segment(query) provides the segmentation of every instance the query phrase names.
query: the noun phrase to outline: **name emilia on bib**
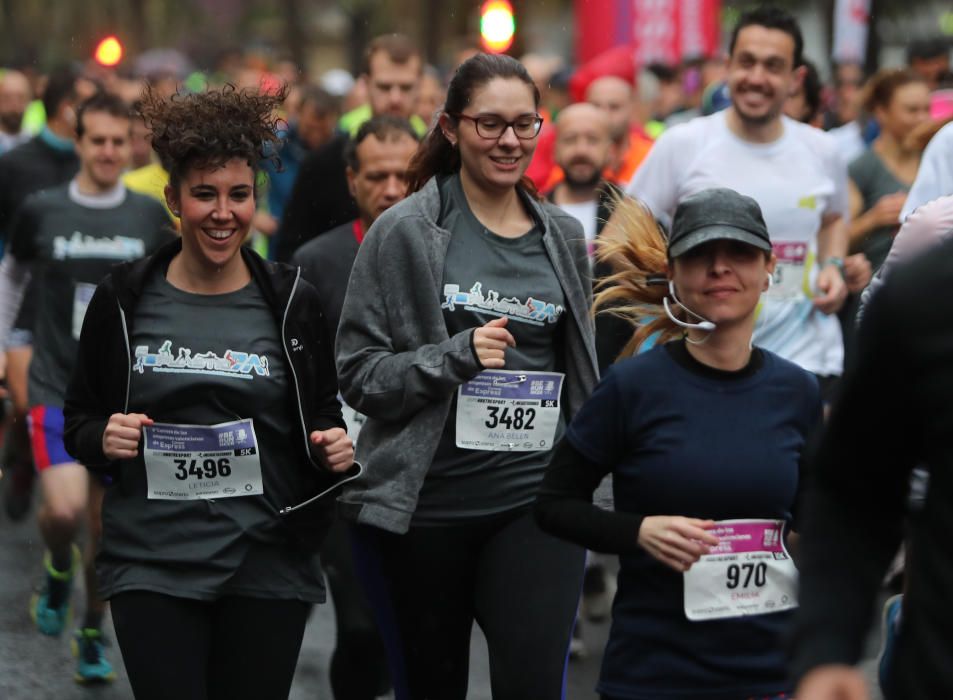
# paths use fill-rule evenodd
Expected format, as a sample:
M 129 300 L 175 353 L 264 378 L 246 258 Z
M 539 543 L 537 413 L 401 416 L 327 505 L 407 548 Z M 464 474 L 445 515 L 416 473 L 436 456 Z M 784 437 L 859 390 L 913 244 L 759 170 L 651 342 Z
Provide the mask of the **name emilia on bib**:
M 259 495 L 263 494 L 262 476 L 257 442 L 252 419 L 244 419 L 210 426 L 166 424 L 157 423 L 150 426 L 143 426 L 143 454 L 147 477 L 147 498 L 159 500 L 197 500 Z
M 684 575 L 684 607 L 687 618 L 693 621 L 733 618 L 777 612 L 797 607 L 798 572 L 783 542 L 784 522 L 773 520 L 752 520 L 721 520 L 710 532 L 720 539 L 720 544 L 698 560 Z
M 527 371 L 485 370 L 458 388 L 456 426 L 456 446 L 465 449 L 496 451 L 528 451 L 547 450 L 553 447 L 560 416 L 560 394 L 565 375 L 560 373 Z

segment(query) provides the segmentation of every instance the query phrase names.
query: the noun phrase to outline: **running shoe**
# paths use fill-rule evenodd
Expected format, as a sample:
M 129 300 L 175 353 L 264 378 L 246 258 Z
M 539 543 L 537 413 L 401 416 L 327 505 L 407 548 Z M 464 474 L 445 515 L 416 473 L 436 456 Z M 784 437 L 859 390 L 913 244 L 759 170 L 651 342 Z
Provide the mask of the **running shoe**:
M 883 607 L 881 631 L 881 647 L 878 657 L 877 665 L 878 671 L 878 680 L 881 690 L 885 692 L 892 669 L 892 665 L 896 647 L 896 642 L 899 635 L 902 607 L 903 595 L 898 594 L 888 598 Z
M 81 560 L 81 555 L 78 548 L 74 545 L 72 549 L 72 563 L 68 572 L 59 572 L 53 568 L 49 551 L 44 555 L 44 566 L 46 573 L 43 586 L 40 591 L 32 596 L 30 610 L 31 616 L 39 632 L 49 636 L 60 636 L 71 620 L 72 580 Z M 50 606 L 49 601 L 51 588 L 61 586 L 66 588 L 62 597 L 62 603 L 54 608 Z
M 78 659 L 77 670 L 74 676 L 77 683 L 84 684 L 110 682 L 117 678 L 113 668 L 106 658 L 105 653 L 105 647 L 107 643 L 101 631 L 94 628 L 84 628 L 76 631 L 72 644 L 73 655 Z

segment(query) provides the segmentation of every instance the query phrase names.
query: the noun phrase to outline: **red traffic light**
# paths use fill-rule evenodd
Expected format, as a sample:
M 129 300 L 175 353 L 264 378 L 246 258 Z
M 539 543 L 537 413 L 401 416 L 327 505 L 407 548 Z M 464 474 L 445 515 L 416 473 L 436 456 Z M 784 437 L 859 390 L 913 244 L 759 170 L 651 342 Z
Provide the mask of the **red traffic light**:
M 509 0 L 487 0 L 483 4 L 481 10 L 480 24 L 481 42 L 486 51 L 492 53 L 502 53 L 509 49 L 513 43 L 516 29 L 513 7 Z
M 98 43 L 94 52 L 94 58 L 96 62 L 105 67 L 114 67 L 121 61 L 124 51 L 121 43 L 116 36 L 108 36 Z

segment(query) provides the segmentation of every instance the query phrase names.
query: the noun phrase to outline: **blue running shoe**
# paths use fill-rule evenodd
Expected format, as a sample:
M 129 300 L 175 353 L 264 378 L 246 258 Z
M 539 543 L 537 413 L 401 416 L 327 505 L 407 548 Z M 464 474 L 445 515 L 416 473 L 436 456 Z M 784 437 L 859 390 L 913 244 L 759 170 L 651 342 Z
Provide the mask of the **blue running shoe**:
M 101 631 L 93 628 L 84 628 L 76 631 L 72 644 L 72 651 L 78 661 L 77 670 L 74 677 L 77 683 L 84 684 L 110 682 L 115 680 L 116 675 L 111 665 L 105 657 L 105 650 L 106 642 Z
M 78 548 L 74 544 L 72 552 L 73 563 L 67 572 L 57 571 L 52 565 L 49 551 L 44 555 L 44 566 L 46 573 L 43 588 L 32 597 L 30 608 L 31 617 L 40 633 L 50 636 L 60 636 L 65 628 L 70 624 L 72 611 L 71 604 L 72 583 L 74 574 L 81 560 L 81 555 Z M 62 597 L 62 603 L 56 607 L 49 606 L 50 589 L 54 586 L 65 587 L 65 593 Z
M 893 660 L 896 649 L 896 643 L 899 635 L 903 597 L 902 593 L 891 597 L 885 602 L 882 614 L 881 638 L 881 648 L 878 657 L 878 682 L 882 691 L 885 692 L 892 669 Z

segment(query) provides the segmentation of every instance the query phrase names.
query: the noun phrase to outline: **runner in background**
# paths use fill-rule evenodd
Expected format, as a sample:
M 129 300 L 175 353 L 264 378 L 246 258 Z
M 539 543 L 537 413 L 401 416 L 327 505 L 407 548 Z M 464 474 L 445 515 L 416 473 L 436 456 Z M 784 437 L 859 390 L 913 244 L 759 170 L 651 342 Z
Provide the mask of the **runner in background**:
M 154 93 L 146 96 L 142 111 L 151 129 L 153 146 L 170 169 L 167 203 L 181 220 L 181 237 L 143 260 L 114 267 L 92 296 L 79 343 L 77 365 L 67 392 L 65 442 L 70 453 L 94 472 L 115 478 L 103 502 L 103 539 L 97 562 L 101 594 L 111 602 L 114 626 L 132 688 L 138 700 L 178 698 L 287 698 L 310 606 L 324 600 L 325 592 L 317 553 L 332 516 L 330 498 L 342 481 L 358 472 L 341 417 L 331 351 L 316 293 L 291 267 L 267 263 L 243 245 L 255 212 L 255 179 L 263 149 L 275 139 L 274 112 L 284 93 L 261 94 L 228 87 L 168 100 Z
M 773 288 L 765 295 L 754 332 L 754 343 L 818 375 L 825 398 L 830 396 L 843 367 L 843 339 L 837 314 L 848 295 L 844 277 L 848 208 L 847 173 L 831 139 L 825 133 L 784 116 L 782 110 L 788 96 L 802 80 L 802 35 L 796 20 L 787 12 L 770 5 L 743 13 L 731 36 L 728 80 L 732 103 L 726 110 L 671 128 L 661 136 L 629 185 L 628 194 L 644 201 L 656 217 L 667 225 L 681 199 L 705 188 L 728 187 L 757 200 L 772 236 L 777 263 Z
M 0 252 L 8 241 L 13 217 L 19 207 L 28 196 L 41 190 L 66 183 L 75 175 L 79 167 L 73 139 L 75 131 L 75 108 L 79 98 L 77 91 L 78 77 L 72 69 L 60 69 L 50 74 L 42 98 L 47 117 L 45 126 L 36 136 L 0 157 Z M 14 332 L 7 334 L 4 340 L 6 379 L 13 409 L 9 431 L 5 438 L 3 452 L 3 470 L 7 476 L 2 481 L 5 512 L 13 521 L 26 517 L 31 505 L 35 473 L 26 418 L 28 409 L 27 378 L 32 352 L 32 328 L 34 323 L 36 290 L 30 289 L 21 310 L 21 318 L 14 321 Z
M 364 56 L 363 82 L 367 85 L 368 102 L 344 115 L 339 124 L 340 134 L 303 160 L 285 209 L 275 242 L 275 257 L 286 262 L 299 246 L 326 231 L 357 218 L 357 211 L 348 189 L 343 153 L 349 139 L 365 121 L 376 115 L 388 114 L 410 120 L 420 137 L 427 132 L 428 125 L 414 114 L 424 64 L 419 48 L 412 40 L 402 34 L 387 34 L 375 38 L 367 46 Z
M 0 76 L 0 155 L 25 142 L 30 138 L 31 134 L 23 125 L 24 114 L 32 99 L 32 88 L 26 76 L 18 70 L 6 69 Z
M 335 338 L 350 274 L 359 246 L 373 223 L 381 214 L 406 196 L 407 167 L 420 142 L 409 121 L 383 114 L 365 122 L 345 150 L 348 182 L 359 211 L 359 218 L 323 234 L 299 248 L 292 258 L 292 264 L 300 265 L 302 277 L 315 286 L 322 301 L 330 339 Z M 390 688 L 383 645 L 355 571 L 346 524 L 340 518 L 336 518 L 321 553 L 321 560 L 333 598 L 337 633 L 330 671 L 331 689 L 338 700 L 371 700 L 383 694 Z M 349 434 L 355 442 L 365 418 L 348 407 L 342 406 Z
M 444 111 L 410 166 L 409 197 L 378 218 L 360 247 L 350 278 L 336 344 L 343 399 L 367 416 L 357 447 L 367 466 L 367 475 L 339 498 L 342 514 L 354 523 L 356 563 L 385 639 L 397 698 L 461 700 L 467 696 L 471 630 L 475 620 L 487 636 L 493 697 L 502 700 L 546 700 L 564 695 L 565 664 L 583 575 L 584 550 L 541 533 L 529 512 L 544 469 L 566 423 L 596 383 L 597 369 L 590 316 L 589 266 L 580 224 L 556 208 L 538 202 L 524 177 L 540 129 L 539 94 L 523 66 L 508 56 L 479 54 L 462 63 L 451 82 Z
M 609 164 L 612 146 L 609 115 L 605 110 L 588 103 L 576 103 L 564 108 L 558 115 L 556 125 L 555 161 L 563 174 L 563 179 L 547 196 L 548 200 L 578 220 L 583 228 L 593 269 L 594 283 L 612 272 L 608 267 L 597 263 L 595 256 L 597 240 L 610 216 L 615 203 L 623 195 L 617 186 L 604 179 L 603 173 Z M 589 552 L 587 556 L 579 618 L 574 628 L 570 653 L 575 659 L 587 655 L 581 621 L 600 622 L 608 618 L 616 588 L 615 576 L 607 567 L 607 563 L 600 555 Z M 629 325 L 619 318 L 604 314 L 596 317 L 596 348 L 601 373 L 614 362 L 631 334 Z
M 597 690 L 604 700 L 736 700 L 748 698 L 786 698 L 790 688 L 782 645 L 796 604 L 797 572 L 786 549 L 799 483 L 799 461 L 810 430 L 821 420 L 821 403 L 816 379 L 796 365 L 750 344 L 760 296 L 771 287 L 775 262 L 766 226 L 756 202 L 729 189 L 709 189 L 687 196 L 676 209 L 667 245 L 650 213 L 631 200 L 619 204 L 608 227 L 603 252 L 615 269 L 612 286 L 597 298 L 597 308 L 608 305 L 640 325 L 625 351 L 633 355 L 650 335 L 661 331 L 661 345 L 613 365 L 571 424 L 548 469 L 536 506 L 536 517 L 544 530 L 597 551 L 619 554 L 621 563 L 612 626 Z M 614 513 L 593 505 L 593 492 L 607 474 L 613 475 Z
M 30 612 L 40 633 L 58 637 L 71 620 L 73 578 L 82 568 L 85 575 L 86 609 L 75 638 L 78 659 L 77 682 L 111 681 L 115 676 L 104 654 L 101 626 L 105 605 L 98 595 L 97 578 L 93 563 L 101 532 L 100 512 L 103 495 L 102 481 L 88 478 L 86 469 L 67 454 L 63 444 L 63 410 L 66 387 L 75 365 L 79 334 L 94 287 L 115 262 L 140 258 L 171 238 L 170 223 L 161 206 L 151 198 L 127 191 L 120 179 L 130 157 L 131 117 L 128 107 L 117 97 L 99 93 L 77 107 L 75 149 L 81 166 L 78 175 L 67 185 L 45 190 L 27 198 L 12 220 L 10 247 L 0 266 L 0 341 L 7 339 L 31 274 L 38 294 L 33 356 L 29 369 L 29 426 L 35 464 L 44 500 L 37 519 L 46 549 L 44 583 L 31 602 Z M 88 529 L 84 556 L 76 545 L 85 519 Z

